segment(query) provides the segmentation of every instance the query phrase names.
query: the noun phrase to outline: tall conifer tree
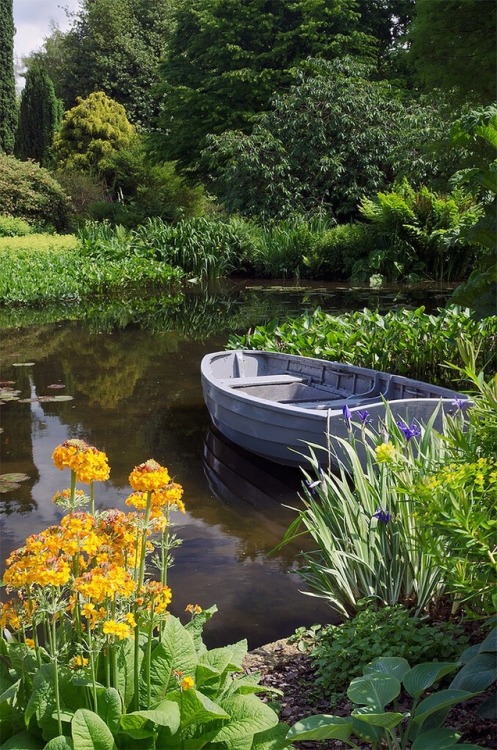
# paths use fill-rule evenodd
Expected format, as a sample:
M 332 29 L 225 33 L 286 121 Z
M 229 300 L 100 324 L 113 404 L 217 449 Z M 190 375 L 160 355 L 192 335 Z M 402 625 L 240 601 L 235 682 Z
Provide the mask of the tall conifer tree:
M 14 62 L 13 52 L 14 46 L 13 0 L 0 0 L 0 151 L 10 154 L 14 151 L 15 135 L 17 120 L 17 111 L 15 85 Z
M 43 67 L 35 63 L 29 69 L 26 75 L 26 84 L 21 96 L 18 127 L 15 150 L 16 156 L 21 159 L 32 159 L 42 166 L 48 166 L 50 162 L 53 137 L 60 125 L 62 105 L 56 97 L 53 84 L 46 71 Z

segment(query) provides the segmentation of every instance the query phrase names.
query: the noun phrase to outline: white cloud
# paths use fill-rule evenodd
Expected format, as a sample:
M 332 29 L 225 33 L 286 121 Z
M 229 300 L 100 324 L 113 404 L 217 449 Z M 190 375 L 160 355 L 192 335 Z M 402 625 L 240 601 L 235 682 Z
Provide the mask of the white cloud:
M 46 37 L 50 35 L 53 23 L 57 24 L 60 29 L 64 31 L 70 27 L 71 19 L 67 17 L 66 8 L 71 14 L 79 9 L 79 0 L 66 0 L 62 5 L 56 0 L 13 0 L 13 8 L 14 24 L 16 31 L 14 38 L 14 59 L 17 67 L 21 64 L 22 58 L 41 48 Z

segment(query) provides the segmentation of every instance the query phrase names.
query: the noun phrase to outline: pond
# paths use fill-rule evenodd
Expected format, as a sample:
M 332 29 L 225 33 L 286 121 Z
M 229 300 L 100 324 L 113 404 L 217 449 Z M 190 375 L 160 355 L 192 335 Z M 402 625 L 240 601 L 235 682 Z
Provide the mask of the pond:
M 0 495 L 1 566 L 11 550 L 23 544 L 24 538 L 58 521 L 62 514 L 50 501 L 57 490 L 68 487 L 69 475 L 54 468 L 51 458 L 55 446 L 67 439 L 79 437 L 107 453 L 111 470 L 110 480 L 96 487 L 97 507 L 127 509 L 124 502 L 130 491 L 127 478 L 134 466 L 152 457 L 159 461 L 184 488 L 186 515 L 176 514 L 175 531 L 184 544 L 175 551 L 175 564 L 168 578 L 173 591 L 172 613 L 182 616 L 187 603 L 220 608 L 206 630 L 206 643 L 212 647 L 247 637 L 250 648 L 290 635 L 298 626 L 331 621 L 333 613 L 321 600 L 299 593 L 305 586 L 296 572 L 301 541 L 270 555 L 294 517 L 298 501 L 302 473 L 258 460 L 226 443 L 212 431 L 201 394 L 199 367 L 204 353 L 224 348 L 230 335 L 276 317 L 294 315 L 317 306 L 334 312 L 371 306 L 372 290 L 352 290 L 347 287 L 307 285 L 302 289 L 245 283 L 208 293 L 188 293 L 173 302 L 166 298 L 116 302 L 65 311 L 42 310 L 29 317 L 25 312 L 1 311 L 0 381 L 13 381 L 21 399 L 1 405 L 0 473 L 21 472 L 30 476 L 18 488 Z M 373 295 L 379 310 L 410 303 L 406 292 L 390 290 Z M 430 296 L 433 308 L 445 304 L 449 291 L 439 290 Z

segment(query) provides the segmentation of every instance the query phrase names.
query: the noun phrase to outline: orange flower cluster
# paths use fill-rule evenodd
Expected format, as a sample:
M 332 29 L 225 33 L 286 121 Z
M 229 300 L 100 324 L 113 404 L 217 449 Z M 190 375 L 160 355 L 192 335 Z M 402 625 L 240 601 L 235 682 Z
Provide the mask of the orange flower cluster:
M 75 472 L 77 480 L 89 484 L 94 481 L 106 481 L 109 477 L 110 471 L 105 453 L 79 439 L 70 439 L 55 448 L 52 456 L 55 466 L 61 470 L 68 468 Z
M 145 462 L 135 467 L 129 477 L 129 482 L 132 488 L 136 491 L 148 492 L 158 490 L 168 485 L 171 480 L 167 468 L 161 466 L 155 459 L 150 459 Z
M 164 616 L 172 597 L 170 587 L 155 580 L 143 581 L 145 565 L 143 556 L 154 547 L 147 539 L 150 534 L 165 531 L 169 524 L 163 509 L 184 509 L 181 486 L 171 481 L 168 471 L 152 459 L 134 469 L 129 480 L 135 491 L 127 501 L 141 511 L 149 504 L 151 523 L 143 528 L 143 513 L 136 512 L 124 513 L 116 509 L 104 511 L 96 516 L 82 511 L 67 513 L 59 523 L 27 538 L 24 546 L 14 551 L 7 560 L 3 581 L 8 591 L 15 591 L 18 597 L 0 606 L 0 628 L 8 627 L 26 633 L 37 621 L 37 602 L 56 601 L 57 612 L 52 617 L 70 617 L 80 631 L 91 631 L 98 627 L 100 633 L 111 639 L 124 639 L 130 637 L 137 620 Z M 56 447 L 53 456 L 55 464 L 59 469 L 70 468 L 82 482 L 108 478 L 109 471 L 105 454 L 79 440 L 70 440 Z M 57 493 L 65 502 L 68 498 L 68 492 Z M 82 663 L 75 661 L 71 668 L 81 668 Z
M 132 493 L 125 501 L 128 506 L 132 506 L 138 509 L 143 510 L 147 507 L 147 503 L 150 502 L 150 518 L 159 518 L 162 514 L 164 508 L 169 506 L 172 509 L 176 509 L 185 514 L 185 506 L 181 498 L 183 494 L 183 489 L 181 485 L 170 481 L 166 486 L 159 488 L 152 492 L 149 498 L 149 492 L 139 491 Z
M 170 588 L 166 585 L 154 580 L 146 581 L 140 592 L 140 595 L 137 599 L 137 604 L 140 608 L 151 612 L 155 615 L 160 615 L 165 612 L 172 599 L 172 593 Z

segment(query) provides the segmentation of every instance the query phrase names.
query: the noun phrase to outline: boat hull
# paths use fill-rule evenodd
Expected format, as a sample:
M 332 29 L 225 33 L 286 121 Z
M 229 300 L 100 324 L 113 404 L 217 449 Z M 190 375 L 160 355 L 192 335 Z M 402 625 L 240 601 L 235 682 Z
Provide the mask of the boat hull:
M 284 354 L 248 351 L 214 353 L 202 359 L 201 374 L 204 399 L 212 421 L 221 434 L 237 445 L 259 456 L 288 466 L 306 466 L 313 451 L 320 463 L 336 465 L 345 455 L 339 439 L 346 440 L 350 434 L 350 425 L 360 422 L 360 412 L 367 410 L 369 423 L 373 429 L 385 418 L 387 401 L 394 418 L 409 424 L 413 421 L 425 425 L 435 413 L 434 428 L 441 430 L 443 425 L 443 413 L 453 414 L 460 407 L 454 400 L 467 398 L 462 394 L 406 378 L 363 368 Z M 344 418 L 343 409 L 346 404 L 351 419 Z M 364 463 L 365 456 L 358 455 Z

